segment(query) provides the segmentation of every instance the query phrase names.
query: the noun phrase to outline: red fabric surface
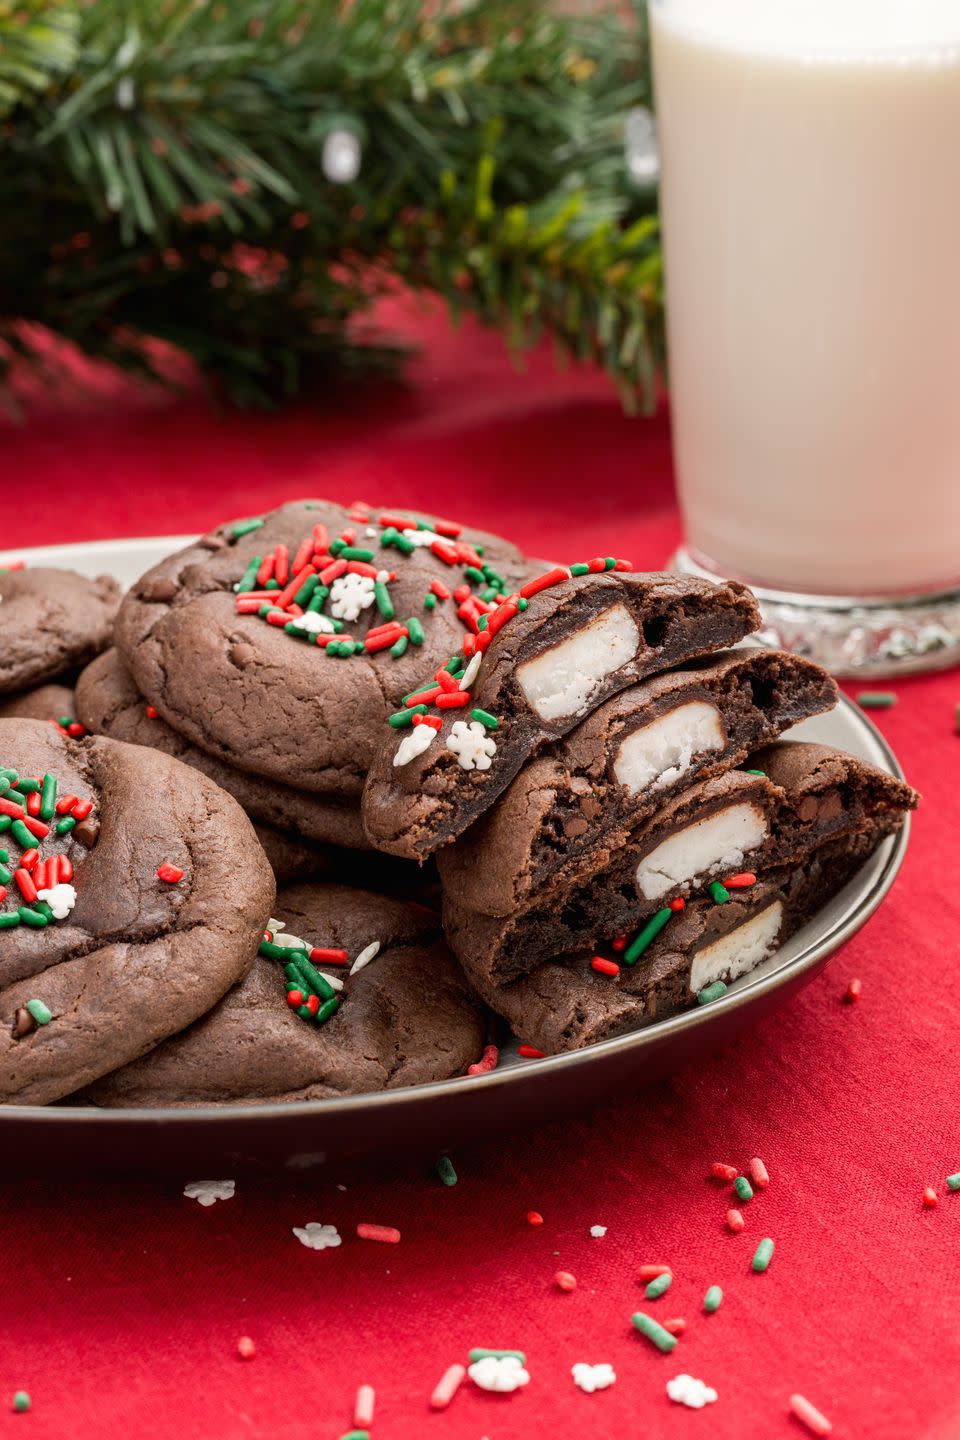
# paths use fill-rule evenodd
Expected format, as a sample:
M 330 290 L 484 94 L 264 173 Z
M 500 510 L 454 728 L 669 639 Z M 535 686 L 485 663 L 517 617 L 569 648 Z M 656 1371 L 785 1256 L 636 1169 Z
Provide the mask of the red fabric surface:
M 346 1183 L 280 1174 L 206 1210 L 180 1194 L 189 1174 L 153 1184 L 20 1184 L 9 1153 L 1 1186 L 0 1432 L 53 1440 L 120 1434 L 188 1440 L 326 1440 L 350 1429 L 355 1387 L 370 1382 L 379 1395 L 373 1435 L 384 1440 L 515 1440 L 528 1436 L 789 1437 L 806 1433 L 787 1412 L 788 1396 L 799 1390 L 833 1419 L 835 1436 L 935 1440 L 960 1435 L 960 1195 L 946 1193 L 943 1177 L 960 1168 L 953 1045 L 960 1020 L 957 955 L 955 673 L 898 684 L 900 704 L 877 719 L 924 798 L 902 876 L 882 910 L 793 1004 L 725 1053 L 704 1058 L 655 1088 L 611 1098 L 608 1108 L 482 1147 L 465 1134 L 455 1156 L 460 1183 L 449 1190 L 417 1168 Z M 421 505 L 502 530 L 535 552 L 565 558 L 614 548 L 646 566 L 664 562 L 677 536 L 666 421 L 627 422 L 597 376 L 555 375 L 548 357 L 536 356 L 525 379 L 512 373 L 497 339 L 414 317 L 428 349 L 410 372 L 410 389 L 383 386 L 276 417 L 214 416 L 201 399 L 170 399 L 104 383 L 95 399 L 48 397 L 22 429 L 2 432 L 2 470 L 18 503 L 7 508 L 6 544 L 194 530 L 304 492 Z M 446 1413 L 431 1414 L 427 1397 L 446 1367 L 475 1345 L 526 1349 L 531 1383 L 513 1396 L 487 1396 L 467 1382 Z M 667 1297 L 643 1307 L 689 1325 L 673 1356 L 662 1356 L 630 1329 L 629 1314 L 645 1303 L 635 1273 L 644 1262 L 669 1262 L 677 1276 Z M 771 1186 L 743 1208 L 748 1229 L 734 1237 L 722 1225 L 730 1194 L 705 1177 L 713 1159 L 744 1166 L 754 1154 L 765 1158 Z M 683 1370 L 717 1388 L 720 1400 L 703 1414 L 670 1404 L 664 1383 Z M 573 1387 L 569 1368 L 578 1360 L 613 1362 L 617 1384 L 589 1397 Z M 319 1253 L 301 1248 L 290 1229 L 312 1219 L 338 1225 L 344 1244 Z M 398 1247 L 360 1242 L 353 1233 L 362 1220 L 399 1226 Z M 762 1235 L 777 1241 L 769 1272 L 753 1276 L 749 1258 Z M 34 1397 L 30 1416 L 9 1415 L 9 1396 L 22 1386 Z M 722 1310 L 706 1318 L 701 1300 L 709 1283 L 724 1287 Z M 577 1291 L 562 1295 L 550 1283 L 558 1267 L 577 1275 Z M 234 1347 L 243 1333 L 257 1341 L 256 1359 L 240 1362 Z M 841 1002 L 852 975 L 864 982 L 858 1005 Z M 922 1208 L 925 1185 L 941 1194 L 938 1209 Z M 544 1213 L 542 1228 L 524 1223 L 529 1208 Z

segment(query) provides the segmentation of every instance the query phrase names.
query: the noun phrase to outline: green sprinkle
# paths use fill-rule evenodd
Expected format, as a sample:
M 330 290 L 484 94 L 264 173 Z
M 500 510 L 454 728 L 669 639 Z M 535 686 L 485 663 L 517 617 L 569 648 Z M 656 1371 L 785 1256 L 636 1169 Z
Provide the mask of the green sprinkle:
M 478 631 L 482 631 L 487 628 L 488 620 L 488 614 L 483 614 L 478 618 L 477 625 Z
M 12 872 L 4 865 L 0 864 L 0 884 L 5 885 L 5 886 L 10 884 L 12 879 Z
M 69 715 L 57 717 L 57 723 L 64 728 L 67 728 L 70 724 L 75 723 L 74 717 Z
M 408 636 L 400 636 L 398 640 L 390 647 L 390 654 L 395 659 L 402 658 L 409 644 Z
M 307 609 L 315 613 L 319 613 L 322 609 L 329 594 L 329 587 L 318 584 L 312 595 L 309 603 Z
M 32 778 L 23 777 L 18 782 L 18 787 L 24 794 L 35 793 L 41 791 L 42 786 L 40 781 Z
M 260 943 L 258 949 L 259 954 L 268 958 L 286 960 L 298 952 L 292 951 L 290 947 L 281 946 L 263 938 Z
M 483 725 L 486 729 L 497 729 L 499 723 L 496 717 L 482 709 L 476 708 L 471 711 L 471 717 Z
M 5 777 L 0 776 L 0 796 L 5 795 L 11 788 L 12 782 Z
M 336 558 L 340 557 L 342 552 L 346 547 L 346 542 L 339 538 L 337 538 L 328 544 L 328 549 L 329 553 Z
M 570 573 L 572 577 L 579 577 L 589 573 L 589 565 L 585 563 L 579 562 L 570 566 Z
M 315 636 L 290 620 L 283 628 L 285 633 L 295 638 L 311 644 L 315 643 Z
M 411 726 L 415 715 L 427 713 L 429 706 L 421 704 L 395 712 L 388 717 L 388 722 L 394 729 Z
M 257 519 L 250 519 L 236 523 L 231 528 L 230 533 L 234 539 L 238 539 L 262 527 L 265 522 L 261 517 Z
M 288 948 L 287 953 L 288 958 L 284 966 L 284 975 L 290 987 L 309 991 L 310 987 L 303 978 L 299 966 L 299 960 L 305 957 L 305 950 L 292 951 Z
M 425 596 L 423 604 L 426 609 L 431 610 L 435 609 L 437 604 L 437 597 L 432 592 L 428 592 Z
M 308 987 L 323 1000 L 329 1000 L 335 998 L 336 992 L 326 979 L 304 955 L 303 959 L 298 955 L 296 963 L 300 972 L 308 983 Z
M 766 778 L 766 774 L 763 770 L 757 769 L 746 769 L 744 773 L 750 774 L 761 777 Z
M 609 556 L 604 559 L 605 570 L 609 571 L 614 569 L 616 565 L 616 558 Z
M 262 556 L 254 556 L 247 565 L 236 588 L 238 594 L 252 591 L 256 588 L 258 571 L 262 562 Z
M 395 615 L 395 609 L 385 583 L 378 580 L 374 582 L 374 598 L 381 617 L 385 620 L 393 619 Z
M 417 547 L 394 527 L 390 526 L 383 530 L 380 537 L 380 545 L 395 547 L 405 554 L 410 555 Z
M 369 549 L 348 545 L 344 545 L 339 554 L 339 558 L 343 559 L 368 563 L 374 559 L 374 552 Z
M 314 1018 L 311 1013 L 308 1007 L 305 1004 L 298 1007 L 295 1012 L 299 1018 L 306 1020 L 311 1020 Z
M 7 815 L 0 816 L 0 834 L 10 830 L 13 822 L 11 817 Z
M 528 600 L 524 597 L 519 597 L 516 603 L 519 611 L 525 611 L 528 607 Z
M 457 1172 L 449 1156 L 441 1153 L 436 1162 L 436 1170 L 439 1178 L 444 1185 L 448 1187 L 455 1186 L 458 1182 Z
M 624 963 L 632 966 L 669 921 L 674 912 L 667 906 L 658 910 L 636 936 L 627 948 L 623 955 Z
M 655 1300 L 664 1294 L 670 1287 L 672 1283 L 672 1273 L 666 1272 L 652 1279 L 647 1285 L 645 1289 L 645 1295 L 648 1300 Z
M 48 922 L 53 920 L 54 916 L 52 908 L 46 900 L 38 900 L 32 907 L 46 918 Z
M 774 1251 L 774 1241 L 770 1238 L 763 1238 L 758 1246 L 751 1261 L 753 1271 L 757 1273 L 763 1273 L 768 1267 Z
M 13 928 L 21 923 L 19 912 L 5 912 L 0 914 L 0 929 Z
M 518 1350 L 503 1350 L 480 1348 L 472 1348 L 469 1353 L 469 1363 L 472 1364 L 486 1358 L 516 1358 L 522 1366 L 526 1364 L 526 1353 Z
M 498 585 L 491 585 L 483 589 L 479 594 L 479 598 L 485 602 L 491 602 L 496 599 L 500 592 Z
M 21 905 L 18 910 L 19 917 L 25 924 L 33 928 L 45 928 L 48 923 L 47 917 L 36 909 L 26 905 Z
M 324 1023 L 328 1020 L 335 1014 L 339 1007 L 339 1000 L 335 997 L 327 1000 L 319 1006 L 315 1017 L 315 1021 L 318 1025 Z
M 31 1408 L 31 1398 L 28 1392 L 20 1390 L 14 1393 L 12 1401 L 13 1410 L 18 1413 L 23 1413 L 27 1411 Z
M 715 1313 L 722 1303 L 723 1297 L 723 1290 L 717 1285 L 711 1285 L 706 1292 L 703 1302 L 703 1308 L 706 1313 L 710 1314 Z
M 632 1323 L 636 1329 L 652 1342 L 662 1353 L 669 1353 L 676 1347 L 677 1339 L 666 1330 L 655 1320 L 642 1312 L 636 1312 L 631 1317 Z
M 698 1004 L 707 1004 L 719 998 L 726 993 L 728 986 L 722 981 L 717 981 L 698 992 L 697 997 Z
M 19 776 L 17 771 L 13 769 L 4 767 L 5 768 L 0 768 L 0 776 L 15 784 L 18 780 Z
M 437 687 L 435 680 L 419 686 L 413 691 L 408 693 L 402 697 L 403 703 L 405 704 L 416 695 L 425 693 L 435 690 Z
M 711 896 L 716 904 L 722 905 L 728 902 L 730 898 L 730 893 L 722 883 L 718 881 L 713 881 L 709 886 L 709 891 Z
M 36 843 L 35 838 L 21 819 L 14 819 L 12 823 L 10 832 L 13 839 L 24 849 L 34 848 Z M 63 821 L 59 821 L 56 827 L 57 833 L 62 833 L 61 828 Z M 68 828 L 73 828 L 74 820 Z
M 737 1177 L 734 1186 L 735 1191 L 738 1197 L 742 1201 L 748 1201 L 752 1199 L 754 1194 L 751 1184 L 746 1176 L 741 1175 Z
M 343 1434 L 339 1440 L 370 1440 L 369 1433 L 366 1429 L 353 1429 Z
M 41 802 L 39 815 L 42 820 L 50 820 L 55 813 L 57 782 L 54 776 L 47 773 L 43 777 L 41 793 Z
M 27 1010 L 39 1026 L 44 1026 L 50 1023 L 53 1017 L 52 1013 L 42 1000 L 34 998 L 27 1001 L 26 1006 Z
M 953 1192 L 960 1190 L 960 1172 L 959 1172 L 946 1177 L 946 1184 L 948 1189 Z
M 415 617 L 410 617 L 405 623 L 409 633 L 409 638 L 412 643 L 418 646 L 423 645 L 425 636 L 421 622 Z
M 416 528 L 420 530 L 428 531 L 436 535 L 436 527 L 430 522 L 424 519 L 418 519 L 416 523 Z M 477 553 L 481 553 L 479 550 Z
M 264 588 L 268 590 L 278 591 L 282 588 L 279 582 L 275 578 L 271 578 L 266 581 Z
M 77 822 L 72 816 L 67 815 L 60 819 L 56 825 L 56 833 L 61 835 L 69 833 L 75 826 Z
M 465 669 L 466 663 L 464 656 L 458 654 L 453 656 L 444 667 L 447 672 L 455 676 L 462 672 Z
M 315 574 L 310 574 L 302 585 L 296 592 L 294 596 L 294 603 L 302 607 L 307 606 L 319 582 L 319 577 Z
M 465 572 L 466 576 L 475 584 L 483 585 L 487 582 L 487 577 L 481 569 L 471 565 L 466 567 Z
M 863 691 L 856 694 L 856 702 L 863 709 L 885 709 L 892 708 L 897 702 L 897 696 L 893 692 L 875 691 Z

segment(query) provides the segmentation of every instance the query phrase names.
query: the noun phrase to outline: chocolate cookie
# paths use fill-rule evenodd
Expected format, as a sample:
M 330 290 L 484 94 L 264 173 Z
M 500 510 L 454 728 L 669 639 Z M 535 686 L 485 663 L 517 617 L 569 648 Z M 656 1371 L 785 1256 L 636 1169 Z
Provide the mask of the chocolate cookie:
M 269 827 L 306 840 L 350 848 L 369 848 L 361 823 L 358 800 L 308 792 L 254 775 L 215 757 L 174 730 L 144 701 L 116 649 L 107 651 L 83 671 L 76 684 L 76 715 L 91 732 L 165 752 L 202 772 L 233 796 L 251 817 Z
M 33 718 L 55 723 L 65 730 L 69 724 L 76 724 L 74 709 L 75 700 L 73 687 L 64 684 L 48 683 L 21 693 L 0 698 L 0 718 Z
M 882 836 L 869 825 L 862 832 L 826 846 L 800 866 L 767 872 L 752 887 L 733 891 L 728 902 L 720 906 L 710 896 L 690 900 L 655 937 L 634 967 L 623 964 L 623 953 L 606 948 L 599 957 L 589 951 L 571 958 L 548 961 L 509 985 L 497 986 L 478 970 L 473 977 L 479 994 L 503 1017 L 521 1040 L 549 1054 L 573 1050 L 670 1016 L 696 1003 L 698 994 L 718 982 L 729 983 L 757 968 L 847 883 Z
M 268 859 L 279 887 L 309 880 L 320 880 L 373 890 L 378 893 L 416 901 L 438 911 L 440 906 L 439 880 L 433 862 L 423 866 L 375 851 L 350 849 L 303 840 L 255 821 L 254 829 Z
M 0 572 L 0 695 L 13 693 L 55 678 L 84 665 L 110 643 L 111 630 L 120 597 L 119 587 L 111 577 L 102 576 L 92 580 L 71 571 L 47 568 L 24 568 Z
M 628 561 L 598 560 L 554 570 L 524 586 L 483 619 L 479 634 L 467 636 L 462 652 L 436 673 L 428 671 L 389 722 L 399 733 L 386 731 L 364 791 L 363 816 L 368 835 L 379 849 L 420 859 L 456 838 L 495 801 L 534 752 L 567 733 L 602 702 L 646 676 L 737 642 L 761 623 L 752 593 L 735 582 L 719 585 L 676 574 L 630 573 Z
M 185 1105 L 324 1098 L 423 1083 L 461 1074 L 481 1054 L 485 1023 L 442 939 L 436 915 L 418 906 L 338 885 L 320 884 L 292 887 L 278 896 L 278 927 L 248 976 L 205 1017 L 140 1060 L 99 1081 L 77 1099 L 106 1106 Z
M 287 504 L 258 520 L 225 525 L 158 565 L 139 581 L 124 600 L 116 625 L 116 643 L 141 693 L 180 734 L 229 765 L 301 789 L 347 800 L 358 796 L 385 719 L 426 668 L 430 673 L 459 646 L 469 616 L 525 580 L 530 571 L 519 551 L 501 539 L 433 518 L 416 519 L 315 500 Z
M 233 800 L 200 775 L 164 755 L 100 738 L 70 741 L 45 722 L 0 719 L 0 886 L 0 1101 L 47 1104 L 139 1056 L 207 1011 L 250 967 L 273 902 L 274 880 L 248 820 Z
M 471 979 L 483 973 L 493 982 L 505 983 L 535 968 L 542 960 L 596 946 L 612 936 L 629 935 L 653 915 L 670 918 L 669 904 L 736 873 L 797 864 L 823 845 L 872 825 L 884 834 L 896 829 L 919 798 L 909 786 L 859 759 L 822 745 L 781 741 L 751 758 L 751 770 L 734 770 L 694 784 L 670 800 L 611 856 L 601 846 L 599 866 L 592 868 L 590 854 L 584 855 L 576 877 L 544 887 L 508 916 L 493 916 L 467 906 L 455 889 L 444 886 L 444 924 L 448 939 Z M 487 864 L 495 869 L 499 859 L 492 855 Z
M 443 882 L 463 905 L 494 915 L 508 915 L 532 893 L 575 869 L 589 850 L 594 868 L 620 848 L 628 834 L 693 779 L 706 779 L 743 761 L 748 754 L 803 719 L 834 707 L 838 688 L 825 671 L 808 660 L 773 650 L 747 648 L 723 653 L 643 681 L 608 700 L 559 741 L 526 764 L 499 801 L 454 844 L 437 854 Z

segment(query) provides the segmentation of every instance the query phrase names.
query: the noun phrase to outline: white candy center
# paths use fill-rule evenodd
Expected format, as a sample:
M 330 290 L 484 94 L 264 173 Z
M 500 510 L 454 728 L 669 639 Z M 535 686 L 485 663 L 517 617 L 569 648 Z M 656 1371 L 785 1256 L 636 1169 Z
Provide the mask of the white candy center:
M 675 832 L 653 849 L 637 866 L 636 878 L 639 894 L 648 899 L 656 899 L 678 885 L 715 872 L 731 873 L 741 868 L 746 854 L 760 846 L 768 836 L 768 824 L 765 814 L 753 804 L 741 802 L 728 805 L 720 810 Z
M 691 991 L 695 993 L 718 980 L 731 981 L 755 968 L 776 949 L 783 918 L 783 904 L 777 900 L 725 935 L 700 949 L 693 957 L 690 980 Z
M 664 713 L 648 724 L 632 732 L 621 743 L 613 766 L 616 779 L 633 794 L 638 794 L 649 788 L 659 788 L 673 782 L 689 769 L 695 757 L 722 749 L 726 740 L 724 725 L 716 706 L 704 701 L 691 701 Z
M 543 720 L 551 720 L 582 713 L 604 678 L 633 658 L 640 647 L 640 632 L 628 609 L 621 603 L 612 606 L 588 625 L 542 654 L 519 665 L 517 675 L 521 690 L 530 705 Z

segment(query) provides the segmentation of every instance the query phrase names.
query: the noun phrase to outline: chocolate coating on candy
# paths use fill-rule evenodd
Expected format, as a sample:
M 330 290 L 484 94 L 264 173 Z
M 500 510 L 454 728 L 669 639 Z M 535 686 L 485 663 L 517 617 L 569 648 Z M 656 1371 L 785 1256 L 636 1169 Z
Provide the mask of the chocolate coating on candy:
M 119 585 L 107 575 L 92 580 L 71 571 L 40 567 L 0 572 L 0 694 L 7 695 L 56 678 L 87 663 L 110 643 L 111 628 L 120 598 Z
M 386 729 L 366 783 L 363 805 L 364 824 L 373 843 L 389 852 L 421 859 L 457 837 L 498 799 L 530 755 L 567 733 L 602 702 L 650 674 L 736 642 L 760 625 L 759 613 L 750 591 L 735 582 L 718 585 L 679 575 L 611 571 L 562 580 L 537 593 L 496 632 L 484 656 L 466 709 L 446 709 L 443 695 L 435 702 L 444 718 L 435 743 L 407 765 L 394 765 L 397 737 Z M 455 725 L 472 720 L 476 709 L 496 718 L 496 753 L 489 768 L 466 770 L 448 743 Z
M 93 801 L 100 841 L 89 852 L 77 841 L 77 830 L 45 838 L 41 854 L 66 854 L 73 866 L 77 901 L 68 917 L 39 929 L 25 924 L 0 931 L 0 1101 L 34 1104 L 51 1103 L 139 1055 L 202 1014 L 249 969 L 274 899 L 274 880 L 249 822 L 234 801 L 202 776 L 166 756 L 104 739 L 67 740 L 45 721 L 0 720 L 0 756 L 21 775 L 56 775 L 60 794 Z M 38 999 L 53 1013 L 51 1021 L 23 1035 L 19 1012 Z M 185 871 L 179 884 L 162 884 L 155 872 L 166 861 Z M 22 850 L 7 831 L 1 840 L 14 862 Z

